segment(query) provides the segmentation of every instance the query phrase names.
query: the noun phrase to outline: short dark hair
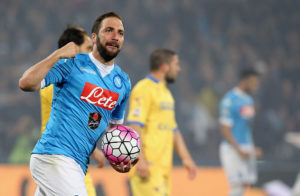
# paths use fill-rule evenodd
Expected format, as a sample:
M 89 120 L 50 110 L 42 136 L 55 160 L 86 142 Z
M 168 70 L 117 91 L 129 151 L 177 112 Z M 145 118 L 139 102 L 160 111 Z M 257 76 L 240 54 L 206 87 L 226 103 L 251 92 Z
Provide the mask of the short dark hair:
M 117 14 L 114 12 L 109 12 L 105 13 L 99 16 L 95 21 L 92 27 L 92 33 L 94 33 L 98 34 L 99 30 L 101 26 L 102 21 L 106 18 L 113 17 L 120 19 L 122 21 L 121 17 Z
M 88 33 L 83 29 L 77 26 L 72 25 L 68 25 L 68 26 L 63 32 L 60 37 L 58 41 L 58 48 L 60 48 L 64 46 L 65 45 L 70 42 L 74 42 L 75 44 L 79 46 L 84 43 L 84 36 L 88 36 Z
M 258 78 L 259 74 L 254 68 L 246 68 L 244 69 L 240 72 L 240 77 L 239 75 L 240 80 L 242 80 L 252 76 L 257 76 Z
M 167 49 L 157 49 L 153 51 L 150 56 L 150 71 L 154 71 L 158 70 L 163 63 L 168 63 L 168 65 L 171 61 L 173 56 L 177 55 L 176 54 L 174 51 Z

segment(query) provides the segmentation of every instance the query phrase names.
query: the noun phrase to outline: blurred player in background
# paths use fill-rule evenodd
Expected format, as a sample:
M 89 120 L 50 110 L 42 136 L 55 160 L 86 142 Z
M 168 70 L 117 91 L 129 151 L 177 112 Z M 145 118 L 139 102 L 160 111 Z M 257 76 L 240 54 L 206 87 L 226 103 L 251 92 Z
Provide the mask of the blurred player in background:
M 95 21 L 92 28 L 92 33 L 93 49 L 91 53 L 85 54 L 78 54 L 79 48 L 74 42 L 70 42 L 61 48 L 56 50 L 46 58 L 26 70 L 19 82 L 20 88 L 25 91 L 35 91 L 54 83 L 54 89 L 51 112 L 49 120 L 46 126 L 45 131 L 33 150 L 31 157 L 30 164 L 31 174 L 37 185 L 37 189 L 35 195 L 75 195 L 86 196 L 87 192 L 84 180 L 90 156 L 96 147 L 96 143 L 109 124 L 123 124 L 125 106 L 129 97 L 131 86 L 129 76 L 119 68 L 114 62 L 115 58 L 121 50 L 124 40 L 124 27 L 120 16 L 113 12 L 109 12 L 98 17 Z M 128 164 L 112 165 L 114 169 L 120 172 L 128 172 L 133 165 L 129 162 Z
M 132 190 L 134 196 L 163 196 L 170 195 L 170 177 L 172 164 L 173 147 L 179 155 L 185 168 L 187 169 L 189 178 L 191 179 L 195 178 L 197 170 L 196 166 L 191 157 L 176 123 L 174 110 L 175 105 L 173 97 L 170 91 L 167 87 L 167 83 L 173 83 L 180 69 L 178 56 L 173 51 L 166 49 L 159 49 L 152 52 L 150 59 L 150 69 L 151 73 L 145 78 L 138 82 L 134 88 L 130 97 L 128 120 L 128 124 L 139 133 L 142 143 L 142 150 L 139 157 L 139 161 L 134 169 L 130 173 L 130 183 Z
M 70 42 L 74 42 L 78 47 L 78 52 L 81 53 L 87 53 L 91 52 L 93 47 L 91 39 L 86 31 L 79 27 L 69 25 L 63 32 L 58 41 L 58 48 L 60 48 L 64 46 L 68 43 Z M 41 129 L 41 133 L 43 133 L 45 129 L 50 116 L 52 100 L 53 96 L 53 86 L 52 84 L 40 90 L 41 106 L 41 122 L 42 124 Z M 85 183 L 87 190 L 88 196 L 96 196 L 96 191 L 93 185 L 93 183 L 90 175 L 88 171 L 85 177 Z M 95 149 L 91 156 L 96 160 L 99 165 L 99 167 L 103 167 L 105 164 L 105 160 L 106 160 L 103 154 L 99 149 L 95 148 Z
M 254 69 L 246 69 L 241 72 L 239 84 L 225 95 L 221 101 L 220 106 L 220 115 L 221 133 L 224 138 L 220 146 L 220 155 L 221 163 L 229 181 L 230 187 L 230 196 L 242 196 L 247 186 L 255 183 L 257 179 L 256 164 L 256 158 L 260 157 L 262 153 L 260 149 L 254 146 L 251 130 L 249 123 L 253 120 L 255 113 L 253 100 L 251 96 L 257 89 L 259 85 L 259 75 Z

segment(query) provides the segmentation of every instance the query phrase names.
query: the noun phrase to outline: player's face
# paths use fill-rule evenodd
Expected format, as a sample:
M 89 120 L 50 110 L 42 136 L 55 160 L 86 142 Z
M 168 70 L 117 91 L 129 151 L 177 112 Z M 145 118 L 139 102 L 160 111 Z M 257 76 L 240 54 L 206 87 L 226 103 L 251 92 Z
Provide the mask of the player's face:
M 79 47 L 79 53 L 88 53 L 92 51 L 92 41 L 90 37 L 86 35 L 84 37 L 84 41 Z
M 105 18 L 102 22 L 100 26 L 99 32 L 96 39 L 96 43 L 97 49 L 100 55 L 105 61 L 109 61 L 113 59 L 117 56 L 121 49 L 124 41 L 124 28 L 122 22 L 122 21 L 117 18 L 113 17 L 108 17 L 110 18 Z
M 259 77 L 254 75 L 252 77 L 251 75 L 248 79 L 247 77 L 246 84 L 247 84 L 246 87 L 245 91 L 250 94 L 252 94 L 256 92 L 259 86 Z
M 174 55 L 169 65 L 169 70 L 167 74 L 166 73 L 166 78 L 165 78 L 167 83 L 174 83 L 176 79 L 177 75 L 181 70 L 179 63 L 179 59 L 177 55 Z

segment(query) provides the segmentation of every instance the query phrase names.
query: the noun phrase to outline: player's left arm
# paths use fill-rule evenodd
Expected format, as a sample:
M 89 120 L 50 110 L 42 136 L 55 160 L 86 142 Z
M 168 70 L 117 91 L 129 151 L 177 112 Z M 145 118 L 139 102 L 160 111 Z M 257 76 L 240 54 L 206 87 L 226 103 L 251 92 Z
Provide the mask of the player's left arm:
M 101 168 L 105 166 L 105 164 L 106 160 L 104 155 L 101 150 L 100 150 L 96 147 L 91 155 L 92 158 L 98 163 L 98 167 Z
M 116 106 L 116 107 L 112 113 L 108 128 L 111 128 L 115 126 L 122 125 L 124 122 L 125 111 L 126 105 L 127 105 L 131 90 L 131 83 L 129 78 L 128 76 L 124 78 L 123 79 L 126 90 L 126 94 L 120 104 Z
M 174 133 L 174 146 L 175 150 L 180 157 L 185 168 L 187 169 L 189 178 L 192 179 L 193 179 L 196 177 L 197 173 L 197 167 L 192 158 L 186 146 L 183 138 L 179 130 L 177 129 Z
M 129 78 L 128 76 L 124 78 L 124 83 L 126 90 L 126 94 L 124 98 L 121 102 L 121 104 L 116 107 L 116 108 L 112 113 L 111 119 L 109 124 L 108 128 L 111 128 L 115 126 L 121 125 L 124 123 L 125 109 L 130 95 L 131 89 L 131 83 Z M 138 159 L 136 159 L 136 160 L 132 162 L 130 161 L 125 165 L 122 163 L 118 165 L 116 164 L 110 163 L 111 166 L 117 171 L 121 173 L 125 173 L 129 172 L 132 167 L 137 163 Z

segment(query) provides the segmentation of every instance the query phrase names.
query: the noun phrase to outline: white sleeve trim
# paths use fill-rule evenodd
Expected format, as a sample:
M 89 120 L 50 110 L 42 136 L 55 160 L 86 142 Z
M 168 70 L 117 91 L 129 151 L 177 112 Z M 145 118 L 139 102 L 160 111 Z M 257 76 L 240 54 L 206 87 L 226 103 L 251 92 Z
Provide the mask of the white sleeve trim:
M 41 82 L 41 86 L 40 89 L 43 89 L 45 86 L 45 80 L 44 78 Z
M 233 120 L 228 118 L 222 117 L 220 119 L 219 117 L 219 122 L 220 124 L 232 127 L 233 125 Z
M 124 118 L 117 120 L 111 119 L 110 122 L 112 124 L 123 124 L 124 120 Z

